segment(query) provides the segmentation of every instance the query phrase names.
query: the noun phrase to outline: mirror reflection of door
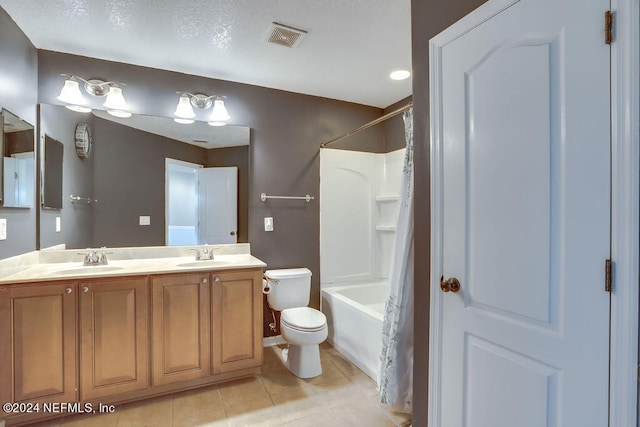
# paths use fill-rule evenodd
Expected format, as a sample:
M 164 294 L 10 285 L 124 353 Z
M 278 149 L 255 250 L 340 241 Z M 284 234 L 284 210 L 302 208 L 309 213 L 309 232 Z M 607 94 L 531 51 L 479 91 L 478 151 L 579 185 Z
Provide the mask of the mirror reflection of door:
M 238 198 L 237 194 L 238 172 L 238 167 L 215 167 L 199 169 L 195 172 L 198 178 L 198 215 L 199 219 L 198 234 L 198 244 L 230 244 L 237 243 L 237 214 Z
M 200 165 L 167 158 L 166 163 L 166 244 L 170 246 L 204 244 L 216 244 L 237 243 L 237 167 L 204 168 Z
M 4 206 L 21 207 L 31 207 L 34 199 L 34 178 L 35 174 L 34 167 L 34 156 L 32 151 L 27 153 L 16 153 L 4 158 Z
M 11 207 L 28 208 L 33 206 L 35 199 L 35 171 L 34 138 L 33 126 L 3 108 L 2 113 L 2 125 L 3 129 L 2 148 L 3 158 L 0 164 L 3 197 L 2 202 L 3 207 Z

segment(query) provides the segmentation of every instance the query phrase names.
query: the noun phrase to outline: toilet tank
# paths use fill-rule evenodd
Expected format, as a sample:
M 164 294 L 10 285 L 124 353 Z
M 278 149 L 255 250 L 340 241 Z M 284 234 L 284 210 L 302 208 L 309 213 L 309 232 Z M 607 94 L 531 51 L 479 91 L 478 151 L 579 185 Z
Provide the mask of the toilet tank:
M 267 270 L 264 275 L 269 282 L 271 292 L 267 294 L 268 303 L 271 308 L 277 311 L 281 311 L 288 308 L 301 307 L 306 307 L 309 303 L 310 297 L 311 271 L 306 268 L 294 268 L 290 269 Z

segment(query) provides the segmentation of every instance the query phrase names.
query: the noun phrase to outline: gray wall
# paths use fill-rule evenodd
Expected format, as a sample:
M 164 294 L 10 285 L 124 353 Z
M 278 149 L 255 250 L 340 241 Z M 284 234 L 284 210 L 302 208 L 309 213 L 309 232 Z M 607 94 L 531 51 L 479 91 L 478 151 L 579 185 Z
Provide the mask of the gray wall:
M 404 124 L 402 113 L 379 123 L 369 128 L 339 140 L 330 144 L 327 148 L 378 153 L 387 153 L 406 147 Z M 405 106 L 412 101 L 412 97 L 410 96 L 385 108 L 383 112 L 385 115 Z M 364 122 L 357 127 L 367 124 Z
M 206 149 L 173 140 L 131 128 L 94 116 L 93 125 L 94 149 L 95 153 L 93 197 L 99 201 L 94 207 L 93 242 L 94 246 L 161 246 L 165 244 L 165 158 L 169 158 L 206 165 L 207 156 Z M 148 226 L 139 226 L 139 215 L 149 215 L 152 223 Z
M 41 209 L 40 218 L 40 239 L 41 249 L 65 243 L 69 248 L 84 248 L 92 246 L 93 214 L 93 205 L 81 203 L 71 203 L 69 195 L 90 196 L 93 192 L 93 180 L 94 158 L 80 159 L 75 152 L 74 133 L 76 124 L 85 123 L 93 127 L 92 116 L 71 111 L 65 108 L 48 105 L 40 105 L 40 140 L 46 135 L 62 143 L 64 148 L 63 157 L 62 209 Z M 61 217 L 61 232 L 56 232 L 56 217 Z
M 47 51 L 39 51 L 39 102 L 58 105 L 57 97 L 64 80 L 59 73 L 76 74 L 84 78 L 101 78 L 127 83 L 124 93 L 134 113 L 171 117 L 175 109 L 178 97 L 175 92 L 181 90 L 228 96 L 225 102 L 234 124 L 250 126 L 251 132 L 248 208 L 248 234 L 253 253 L 268 264 L 267 268 L 308 267 L 312 272 L 312 305 L 319 306 L 319 144 L 349 131 L 381 115 L 382 111 L 377 108 L 231 82 Z M 372 151 L 384 150 L 382 130 L 373 128 L 351 138 L 351 148 L 368 147 Z M 312 195 L 317 198 L 311 203 L 297 201 L 271 200 L 262 203 L 259 197 L 262 192 L 274 195 Z M 275 231 L 266 233 L 263 229 L 263 217 L 273 216 Z M 145 162 L 140 162 L 141 173 L 145 173 Z M 205 120 L 204 114 L 195 118 Z
M 382 125 L 383 127 L 384 136 L 385 152 L 391 152 L 406 147 L 405 134 L 405 127 L 402 113 L 384 121 Z M 385 108 L 384 114 L 387 114 L 407 105 L 412 101 L 412 97 L 408 97 Z
M 414 117 L 414 162 L 415 166 L 414 187 L 415 191 L 414 226 L 415 281 L 414 286 L 414 361 L 413 426 L 427 426 L 428 380 L 427 376 L 428 368 L 429 310 L 430 218 L 429 117 L 429 50 L 428 43 L 431 38 L 482 4 L 485 0 L 457 0 L 453 1 L 433 0 L 411 0 L 412 16 L 412 62 Z
M 37 52 L 35 48 L 4 10 L 0 9 L 0 65 L 0 108 L 4 108 L 35 126 L 36 122 L 37 80 Z M 7 218 L 7 240 L 0 242 L 0 259 L 35 250 L 36 246 L 36 222 L 37 208 L 26 209 L 20 208 L 0 208 L 0 218 Z

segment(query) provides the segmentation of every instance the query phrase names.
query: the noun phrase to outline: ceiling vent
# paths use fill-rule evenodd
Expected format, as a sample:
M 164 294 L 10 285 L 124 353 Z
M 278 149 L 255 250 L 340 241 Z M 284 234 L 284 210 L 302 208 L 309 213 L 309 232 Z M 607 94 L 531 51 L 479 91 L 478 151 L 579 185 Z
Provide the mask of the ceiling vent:
M 298 29 L 274 22 L 269 33 L 268 42 L 291 48 L 296 47 L 300 44 L 302 40 L 307 33 L 307 31 Z

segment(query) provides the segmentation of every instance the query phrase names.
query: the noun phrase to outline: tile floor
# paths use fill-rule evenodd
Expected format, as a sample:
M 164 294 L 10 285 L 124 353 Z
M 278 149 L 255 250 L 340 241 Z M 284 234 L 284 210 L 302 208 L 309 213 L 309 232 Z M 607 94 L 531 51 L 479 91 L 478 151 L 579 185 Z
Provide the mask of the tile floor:
M 292 375 L 282 364 L 278 357 L 279 347 L 266 347 L 264 354 L 263 373 L 255 377 L 183 392 L 145 401 L 118 406 L 116 412 L 111 414 L 71 417 L 34 424 L 38 427 L 55 427 L 62 426 L 95 427 L 146 426 L 150 427 L 243 426 L 329 426 L 333 427 L 354 426 L 380 427 L 410 426 L 409 415 L 391 413 L 386 406 L 379 403 L 375 382 L 325 342 L 321 347 L 323 375 L 305 381 Z

